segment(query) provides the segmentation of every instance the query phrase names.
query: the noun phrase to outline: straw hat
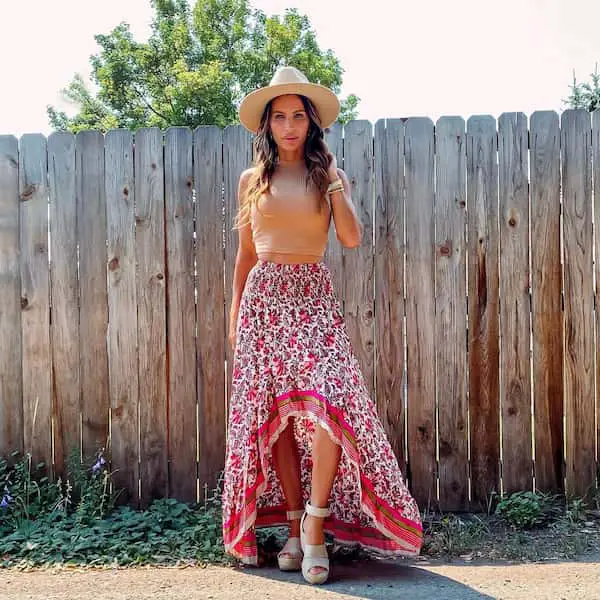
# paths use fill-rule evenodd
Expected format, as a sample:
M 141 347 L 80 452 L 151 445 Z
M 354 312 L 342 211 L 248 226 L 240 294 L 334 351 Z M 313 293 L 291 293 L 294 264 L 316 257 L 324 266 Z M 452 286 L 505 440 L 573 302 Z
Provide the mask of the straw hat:
M 250 131 L 254 133 L 258 130 L 264 110 L 268 102 L 280 95 L 291 94 L 304 95 L 314 104 L 320 118 L 320 126 L 324 129 L 332 125 L 336 120 L 340 111 L 340 102 L 334 92 L 327 87 L 309 82 L 306 76 L 299 70 L 293 67 L 285 66 L 277 69 L 269 85 L 249 93 L 242 101 L 239 110 L 240 122 Z

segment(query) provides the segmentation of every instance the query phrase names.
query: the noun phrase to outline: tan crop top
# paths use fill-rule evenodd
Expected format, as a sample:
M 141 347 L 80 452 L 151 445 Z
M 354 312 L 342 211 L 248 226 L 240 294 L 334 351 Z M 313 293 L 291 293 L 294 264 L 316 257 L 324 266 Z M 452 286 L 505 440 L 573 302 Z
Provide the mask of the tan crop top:
M 258 258 L 267 253 L 294 254 L 322 259 L 327 243 L 331 212 L 329 202 L 323 199 L 320 193 L 312 184 L 306 185 L 307 170 L 304 161 L 297 163 L 279 164 L 271 182 L 270 190 L 261 197 L 251 210 L 251 226 L 254 244 Z

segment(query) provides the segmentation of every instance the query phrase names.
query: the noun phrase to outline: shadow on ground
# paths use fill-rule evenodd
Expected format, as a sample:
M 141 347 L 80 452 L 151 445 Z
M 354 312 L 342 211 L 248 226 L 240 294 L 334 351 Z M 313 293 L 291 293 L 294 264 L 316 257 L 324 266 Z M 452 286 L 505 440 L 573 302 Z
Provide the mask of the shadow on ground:
M 354 597 L 369 600 L 383 600 L 399 598 L 415 600 L 435 599 L 442 600 L 471 600 L 492 599 L 493 597 L 475 590 L 450 578 L 431 572 L 411 563 L 366 560 L 349 564 L 332 564 L 330 578 L 324 586 L 318 586 L 324 591 L 329 592 L 322 597 L 335 599 L 338 594 L 342 597 Z M 284 573 L 273 567 L 264 567 L 259 569 L 249 568 L 242 569 L 246 574 L 272 581 L 309 585 L 304 582 L 301 573 Z

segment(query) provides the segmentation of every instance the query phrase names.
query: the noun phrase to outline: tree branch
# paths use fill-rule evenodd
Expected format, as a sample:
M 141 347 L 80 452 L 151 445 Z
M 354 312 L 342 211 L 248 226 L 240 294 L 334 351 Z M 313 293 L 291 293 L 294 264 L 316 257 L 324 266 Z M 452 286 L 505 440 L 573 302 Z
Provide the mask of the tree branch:
M 143 94 L 134 86 L 132 86 L 133 91 L 137 94 L 142 103 L 152 112 L 156 115 L 163 119 L 168 123 L 170 122 L 169 118 L 165 115 L 156 110 L 150 103 L 148 103 Z

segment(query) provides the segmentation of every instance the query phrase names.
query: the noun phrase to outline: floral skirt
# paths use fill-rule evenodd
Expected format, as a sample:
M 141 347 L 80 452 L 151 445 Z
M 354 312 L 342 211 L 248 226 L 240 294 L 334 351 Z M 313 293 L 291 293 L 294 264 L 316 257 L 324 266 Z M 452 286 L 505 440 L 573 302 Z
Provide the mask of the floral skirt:
M 256 527 L 286 525 L 286 501 L 273 464 L 272 447 L 291 417 L 300 460 L 303 503 L 310 499 L 311 440 L 318 423 L 342 449 L 339 466 L 330 497 L 331 516 L 324 521 L 324 530 L 333 536 L 335 544 L 357 546 L 381 556 L 417 556 L 422 544 L 422 526 L 418 506 L 408 490 L 355 357 L 328 267 L 324 263 L 282 264 L 259 260 L 249 273 L 240 304 L 233 364 L 223 496 L 223 535 L 226 550 L 246 564 L 257 564 Z

